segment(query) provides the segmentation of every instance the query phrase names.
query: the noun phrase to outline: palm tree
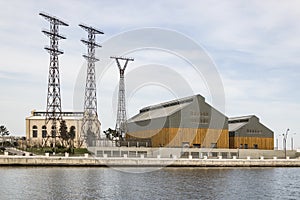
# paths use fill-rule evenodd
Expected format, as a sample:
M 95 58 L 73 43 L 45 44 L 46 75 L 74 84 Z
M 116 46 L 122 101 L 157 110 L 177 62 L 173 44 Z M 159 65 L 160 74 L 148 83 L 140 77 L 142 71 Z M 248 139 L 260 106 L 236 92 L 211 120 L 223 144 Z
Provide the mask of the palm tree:
M 8 136 L 10 133 L 9 132 L 5 126 L 1 125 L 0 128 L 0 134 L 2 138 L 2 147 L 3 145 L 3 138 L 4 136 Z

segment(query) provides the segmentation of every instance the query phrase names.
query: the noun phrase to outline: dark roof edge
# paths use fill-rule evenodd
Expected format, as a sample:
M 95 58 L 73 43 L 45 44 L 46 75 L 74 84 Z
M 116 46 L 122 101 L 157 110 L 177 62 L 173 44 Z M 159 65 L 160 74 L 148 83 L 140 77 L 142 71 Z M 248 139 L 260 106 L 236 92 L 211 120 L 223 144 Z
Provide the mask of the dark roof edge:
M 178 99 L 173 100 L 162 103 L 149 106 L 145 107 L 141 109 L 140 108 L 140 113 L 150 111 L 148 110 L 152 110 L 159 109 L 165 107 L 169 107 L 175 105 L 191 102 L 196 98 L 201 98 L 204 102 L 205 100 L 205 98 L 199 94 L 195 95 Z

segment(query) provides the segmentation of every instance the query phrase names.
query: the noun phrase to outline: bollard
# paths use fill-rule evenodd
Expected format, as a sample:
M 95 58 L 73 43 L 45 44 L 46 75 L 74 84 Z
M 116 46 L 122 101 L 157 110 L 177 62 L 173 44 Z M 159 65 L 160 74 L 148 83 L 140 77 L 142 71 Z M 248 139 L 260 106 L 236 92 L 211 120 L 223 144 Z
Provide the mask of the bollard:
M 203 156 L 203 159 L 207 159 L 208 157 L 207 156 Z
M 69 153 L 65 152 L 65 157 L 69 157 Z
M 55 155 L 55 152 L 53 152 L 53 155 Z
M 234 160 L 238 158 L 235 156 L 233 156 L 232 159 L 234 159 Z
M 262 156 L 261 155 L 260 160 L 264 160 L 264 157 Z
M 9 154 L 6 150 L 4 153 L 5 156 L 8 156 Z
M 142 154 L 139 156 L 143 159 L 144 158 L 144 154 Z
M 45 156 L 48 157 L 49 157 L 49 153 L 45 153 Z
M 25 156 L 30 156 L 30 154 L 31 153 L 27 152 L 26 151 Z
M 287 156 L 286 159 L 289 160 L 291 158 Z
M 277 157 L 273 157 L 274 160 L 277 160 Z
M 218 159 L 222 159 L 222 156 L 218 156 Z
M 85 153 L 84 156 L 86 158 L 88 158 L 89 154 L 88 156 L 88 153 Z M 106 155 L 105 153 L 104 155 Z
M 175 155 L 173 155 L 173 159 L 177 159 L 177 156 Z
M 160 159 L 162 157 L 159 155 L 157 155 L 157 159 Z
M 247 156 L 247 160 L 250 160 L 252 158 L 249 156 Z
M 189 155 L 189 158 L 190 160 L 193 159 L 192 155 Z
M 127 154 L 123 154 L 123 157 L 126 158 L 129 156 Z

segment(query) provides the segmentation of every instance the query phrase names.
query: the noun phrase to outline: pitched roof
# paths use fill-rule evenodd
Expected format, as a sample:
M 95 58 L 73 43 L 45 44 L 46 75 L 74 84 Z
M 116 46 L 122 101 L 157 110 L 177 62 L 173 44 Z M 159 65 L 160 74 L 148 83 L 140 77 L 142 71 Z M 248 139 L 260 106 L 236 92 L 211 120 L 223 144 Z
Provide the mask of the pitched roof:
M 229 132 L 238 130 L 239 129 L 248 123 L 249 122 L 242 122 L 238 123 L 229 123 L 228 126 Z
M 200 98 L 204 100 L 206 99 L 202 96 L 198 94 L 198 95 L 191 96 L 166 102 L 158 104 L 145 107 L 140 110 L 140 113 L 127 120 L 128 123 L 132 122 L 139 121 L 147 120 L 161 117 L 165 117 L 169 116 L 185 107 L 193 102 L 195 98 Z
M 174 105 L 173 105 L 166 107 L 161 107 L 153 109 L 149 109 L 141 111 L 140 112 L 140 113 L 131 118 L 127 121 L 128 123 L 132 122 L 139 121 L 147 120 L 162 117 L 166 117 L 171 115 L 176 112 L 180 110 L 184 107 L 190 104 L 192 102 L 185 102 L 185 103 Z
M 231 121 L 240 120 L 245 120 L 249 119 L 253 117 L 257 117 L 254 115 L 248 115 L 246 116 L 232 117 L 231 117 L 227 120 Z

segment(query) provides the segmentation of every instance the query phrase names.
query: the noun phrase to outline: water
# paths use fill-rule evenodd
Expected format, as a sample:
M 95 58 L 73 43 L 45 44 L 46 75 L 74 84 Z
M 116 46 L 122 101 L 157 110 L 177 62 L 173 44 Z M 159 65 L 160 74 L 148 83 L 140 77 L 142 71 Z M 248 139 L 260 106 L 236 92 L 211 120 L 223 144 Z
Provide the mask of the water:
M 257 199 L 300 199 L 300 168 L 234 168 L 226 169 L 222 168 L 214 169 L 184 168 L 166 168 L 146 173 L 128 173 L 110 168 L 82 168 L 60 167 L 0 167 L 0 199 L 20 199 L 24 200 L 35 199 L 53 199 L 57 200 L 64 199 Z

